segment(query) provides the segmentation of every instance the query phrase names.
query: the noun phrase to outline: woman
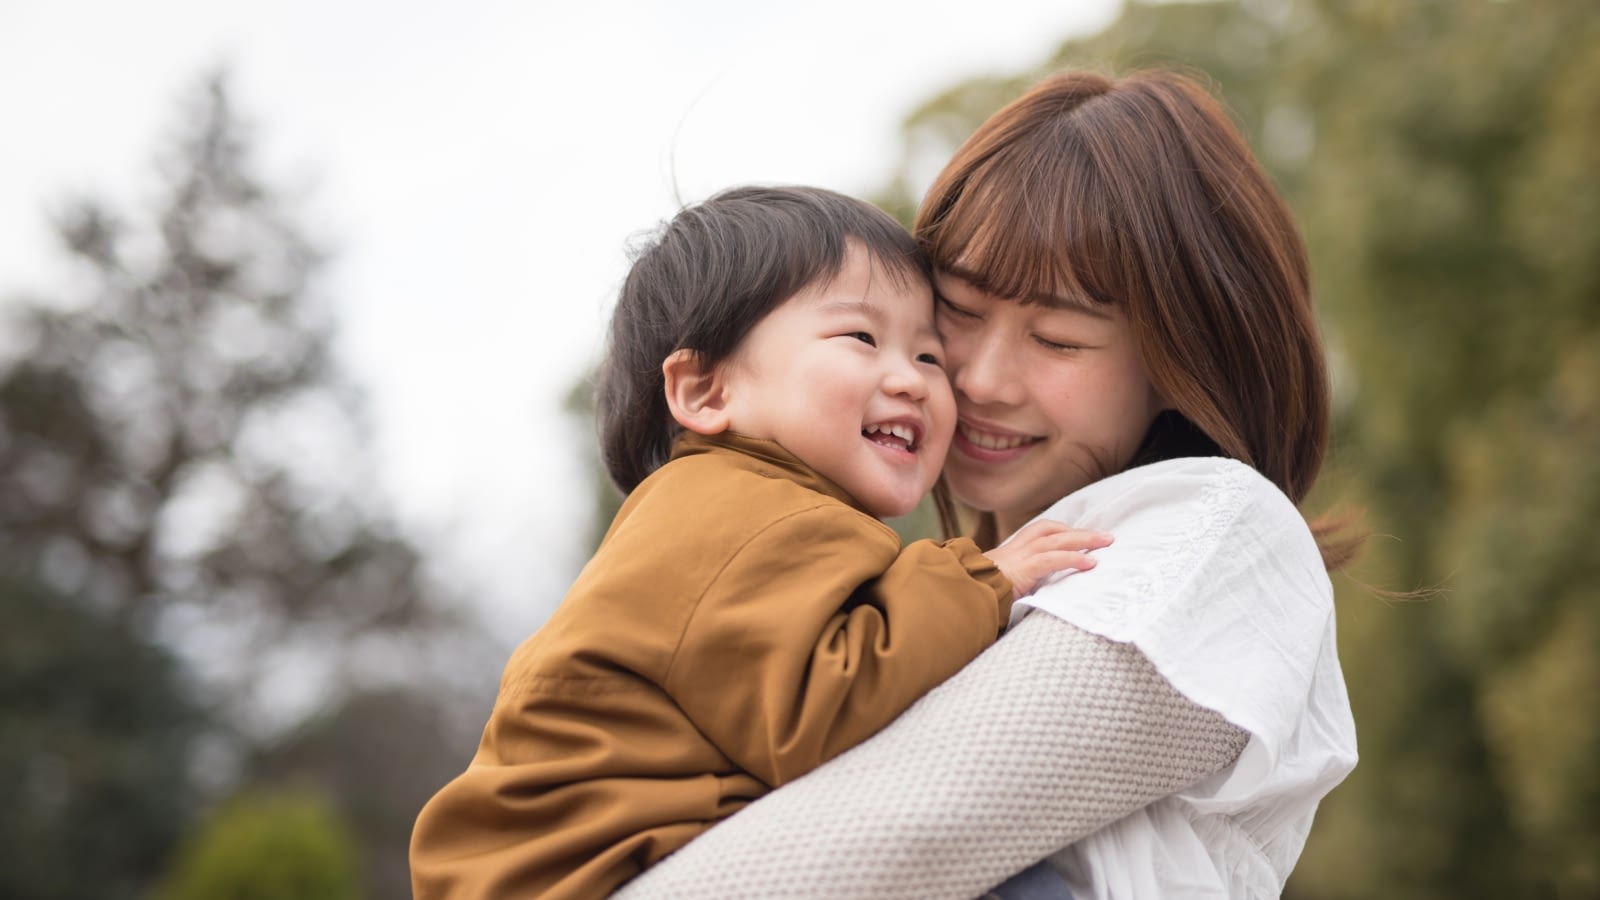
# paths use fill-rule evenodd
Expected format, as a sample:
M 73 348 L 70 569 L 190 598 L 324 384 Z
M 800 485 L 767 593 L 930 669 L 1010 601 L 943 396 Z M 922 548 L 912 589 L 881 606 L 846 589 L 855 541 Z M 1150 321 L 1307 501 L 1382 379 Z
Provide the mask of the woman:
M 940 323 L 960 420 L 946 475 L 956 497 L 979 513 L 979 545 L 1002 539 L 1038 514 L 1116 535 L 1095 568 L 1042 587 L 1010 634 L 873 739 L 732 817 L 630 884 L 619 896 L 974 897 L 1044 857 L 1066 883 L 1050 897 L 1277 897 L 1303 846 L 1317 804 L 1355 765 L 1354 728 L 1336 655 L 1329 572 L 1345 564 L 1359 542 L 1305 521 L 1296 509 L 1316 479 L 1328 438 L 1328 381 L 1310 299 L 1305 251 L 1287 210 L 1220 104 L 1183 76 L 1151 71 L 1116 80 L 1078 72 L 1047 78 L 975 131 L 932 186 L 914 228 L 936 265 Z

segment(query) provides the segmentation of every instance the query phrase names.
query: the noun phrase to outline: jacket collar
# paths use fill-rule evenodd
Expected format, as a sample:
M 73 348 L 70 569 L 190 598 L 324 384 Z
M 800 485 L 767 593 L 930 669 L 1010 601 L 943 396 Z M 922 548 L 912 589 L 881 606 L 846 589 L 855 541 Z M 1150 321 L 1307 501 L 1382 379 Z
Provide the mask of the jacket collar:
M 674 441 L 670 460 L 701 454 L 710 454 L 733 458 L 740 467 L 767 477 L 788 479 L 803 487 L 836 499 L 863 512 L 867 512 L 848 492 L 807 465 L 775 441 L 755 438 L 729 431 L 714 435 L 706 435 L 685 431 Z

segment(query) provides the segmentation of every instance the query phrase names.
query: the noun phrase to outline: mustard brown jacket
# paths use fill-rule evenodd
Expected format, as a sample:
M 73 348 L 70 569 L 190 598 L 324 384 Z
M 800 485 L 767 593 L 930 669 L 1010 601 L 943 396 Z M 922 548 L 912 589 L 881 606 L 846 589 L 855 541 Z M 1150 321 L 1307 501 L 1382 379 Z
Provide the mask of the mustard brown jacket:
M 691 434 L 679 439 L 672 459 L 630 493 L 597 551 L 551 618 L 512 654 L 479 747 L 467 770 L 443 787 L 421 810 L 411 841 L 414 898 L 600 898 L 758 796 L 809 771 L 868 737 L 990 645 L 1008 617 L 1011 585 L 969 539 L 902 545 L 892 528 L 857 508 L 847 494 L 773 443 L 730 434 L 709 438 Z

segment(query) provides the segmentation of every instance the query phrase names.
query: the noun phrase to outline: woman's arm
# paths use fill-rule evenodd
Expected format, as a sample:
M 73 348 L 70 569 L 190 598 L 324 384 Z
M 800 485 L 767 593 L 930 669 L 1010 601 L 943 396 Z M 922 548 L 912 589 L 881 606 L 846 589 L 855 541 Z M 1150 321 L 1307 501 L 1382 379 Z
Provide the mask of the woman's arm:
M 1091 634 L 1048 614 L 1034 613 L 961 672 L 913 706 L 880 734 L 829 764 L 756 802 L 625 886 L 617 897 L 956 898 L 967 900 L 1065 845 L 1145 805 L 1226 767 L 1246 745 L 1247 733 L 1175 691 L 1136 649 Z

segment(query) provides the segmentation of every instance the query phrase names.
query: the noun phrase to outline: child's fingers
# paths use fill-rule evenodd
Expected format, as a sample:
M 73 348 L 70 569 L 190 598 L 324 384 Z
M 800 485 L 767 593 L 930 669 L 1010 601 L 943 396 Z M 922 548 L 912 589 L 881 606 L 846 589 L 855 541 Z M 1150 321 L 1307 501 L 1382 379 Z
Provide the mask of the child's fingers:
M 1081 528 L 1046 519 L 1041 519 L 1032 522 L 1019 529 L 1015 539 L 1027 540 L 1066 534 L 1087 535 L 1097 535 L 1109 538 L 1107 534 L 1090 529 Z
M 1095 560 L 1089 553 L 1112 544 L 1112 536 L 1106 533 L 1074 527 L 1048 520 L 1039 520 L 1026 525 L 1001 547 L 989 552 L 990 556 L 1012 582 L 1018 597 L 1030 593 L 1039 581 L 1056 572 L 1071 570 L 1083 571 L 1094 568 Z
M 1017 596 L 1023 596 L 1031 593 L 1041 581 L 1055 573 L 1071 570 L 1082 572 L 1094 568 L 1097 562 L 1086 551 L 1072 550 L 1054 550 L 1030 555 L 1003 569 L 1011 580 Z
M 1029 559 L 1029 568 L 1040 578 L 1052 573 L 1069 569 L 1083 571 L 1094 568 L 1096 561 L 1088 552 L 1073 550 L 1058 550 L 1037 554 Z
M 1072 527 L 1046 520 L 1030 524 L 1017 532 L 1016 536 L 1008 543 L 1013 543 L 1032 552 L 1055 550 L 1081 550 L 1096 549 L 1112 544 L 1112 535 L 1102 532 Z

